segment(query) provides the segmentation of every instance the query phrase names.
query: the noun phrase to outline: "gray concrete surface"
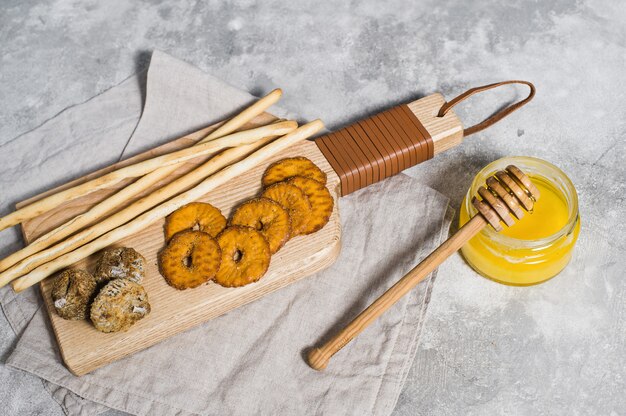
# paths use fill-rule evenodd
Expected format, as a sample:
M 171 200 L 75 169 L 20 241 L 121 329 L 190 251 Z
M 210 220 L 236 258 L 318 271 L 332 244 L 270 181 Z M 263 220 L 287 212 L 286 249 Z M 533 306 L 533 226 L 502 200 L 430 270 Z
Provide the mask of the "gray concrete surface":
M 626 8 L 621 0 L 605 0 L 504 2 L 495 0 L 398 2 L 244 1 L 230 3 L 191 1 L 63 1 L 1 0 L 0 5 L 0 147 L 70 106 L 78 104 L 146 67 L 151 49 L 162 49 L 238 86 L 260 94 L 280 85 L 287 92 L 282 105 L 309 118 L 320 117 L 333 129 L 375 111 L 438 90 L 450 98 L 471 86 L 511 78 L 531 79 L 539 91 L 532 104 L 493 128 L 467 140 L 464 145 L 408 172 L 449 196 L 457 207 L 473 175 L 486 163 L 505 155 L 531 155 L 549 160 L 566 171 L 578 188 L 583 227 L 573 261 L 561 275 L 545 284 L 529 288 L 509 288 L 478 277 L 457 255 L 442 267 L 432 297 L 426 326 L 411 374 L 394 413 L 398 415 L 588 415 L 626 415 L 626 260 L 626 201 L 626 105 Z M 62 414 L 36 378 L 0 367 L 0 401 L 8 414 Z M 525 92 L 511 89 L 474 99 L 458 111 L 468 124 Z M 3 316 L 0 320 L 0 358 L 10 352 L 14 336 Z M 0 238 L 0 250 L 6 254 L 11 244 Z M 1 201 L 4 208 L 14 201 Z

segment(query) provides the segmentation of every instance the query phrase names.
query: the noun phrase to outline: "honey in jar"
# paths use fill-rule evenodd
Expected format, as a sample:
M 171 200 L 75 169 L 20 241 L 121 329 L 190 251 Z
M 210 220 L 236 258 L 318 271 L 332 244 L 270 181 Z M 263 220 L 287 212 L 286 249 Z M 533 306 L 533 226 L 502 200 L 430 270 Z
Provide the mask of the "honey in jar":
M 534 205 L 532 212 L 524 212 L 524 216 L 513 225 L 497 232 L 491 227 L 486 227 L 460 249 L 464 257 L 471 267 L 483 276 L 504 284 L 522 286 L 541 283 L 557 275 L 569 263 L 580 229 L 580 222 L 576 190 L 568 177 L 557 167 L 541 159 L 526 157 L 510 157 L 495 161 L 481 170 L 474 180 L 462 204 L 460 212 L 460 225 L 464 224 L 477 213 L 471 202 L 471 198 L 488 177 L 509 165 L 516 165 L 529 176 L 540 192 L 540 198 Z

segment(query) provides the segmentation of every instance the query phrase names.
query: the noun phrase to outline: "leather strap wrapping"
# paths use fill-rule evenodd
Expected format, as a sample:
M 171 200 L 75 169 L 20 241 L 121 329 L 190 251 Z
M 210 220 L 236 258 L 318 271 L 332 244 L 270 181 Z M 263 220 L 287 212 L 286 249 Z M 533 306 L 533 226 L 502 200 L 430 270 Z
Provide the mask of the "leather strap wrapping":
M 337 131 L 318 138 L 315 142 L 341 180 L 341 194 L 344 196 L 364 187 L 394 175 L 407 168 L 432 158 L 434 154 L 434 144 L 431 136 L 407 105 L 403 104 L 382 112 Z

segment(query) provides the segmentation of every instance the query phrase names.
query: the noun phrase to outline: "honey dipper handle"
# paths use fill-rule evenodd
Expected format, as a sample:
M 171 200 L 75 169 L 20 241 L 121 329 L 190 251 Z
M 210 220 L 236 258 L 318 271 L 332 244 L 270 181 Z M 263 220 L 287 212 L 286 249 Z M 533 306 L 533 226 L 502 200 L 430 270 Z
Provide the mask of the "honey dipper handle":
M 314 370 L 323 370 L 328 364 L 330 358 L 364 330 L 375 320 L 418 284 L 452 254 L 458 250 L 469 240 L 479 232 L 487 223 L 481 215 L 476 215 L 453 235 L 410 271 L 359 315 L 342 330 L 322 346 L 312 349 L 308 354 L 308 363 Z

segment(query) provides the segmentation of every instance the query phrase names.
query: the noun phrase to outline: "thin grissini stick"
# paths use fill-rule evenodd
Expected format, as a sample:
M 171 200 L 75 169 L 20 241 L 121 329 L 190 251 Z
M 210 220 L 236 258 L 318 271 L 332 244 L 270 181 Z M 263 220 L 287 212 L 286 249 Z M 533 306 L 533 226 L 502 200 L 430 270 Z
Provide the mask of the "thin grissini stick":
M 241 131 L 224 136 L 220 138 L 146 160 L 116 170 L 102 176 L 36 201 L 4 217 L 2 221 L 8 224 L 16 224 L 35 217 L 56 207 L 63 203 L 89 194 L 98 190 L 107 188 L 125 179 L 140 177 L 159 168 L 173 165 L 177 165 L 194 158 L 212 153 L 228 148 L 255 142 L 261 137 L 276 136 L 281 136 L 297 129 L 297 121 L 283 121 L 254 129 Z
M 245 109 L 236 116 L 222 124 L 219 128 L 200 141 L 200 143 L 224 136 L 233 132 L 262 113 L 278 101 L 282 95 L 282 90 L 279 88 L 272 91 Z
M 122 239 L 140 231 L 151 224 L 167 216 L 179 208 L 200 198 L 216 188 L 245 173 L 252 168 L 296 143 L 305 139 L 320 131 L 325 126 L 319 119 L 302 126 L 293 132 L 277 139 L 239 161 L 222 169 L 193 188 L 155 207 L 122 226 L 116 228 L 87 244 L 35 269 L 26 275 L 16 280 L 12 284 L 14 291 L 20 292 L 60 270 Z M 221 158 L 224 154 L 220 154 L 213 159 Z
M 218 128 L 207 136 L 196 143 L 196 145 L 202 144 L 224 136 L 233 132 L 266 110 L 278 101 L 283 93 L 280 89 L 275 89 L 267 95 L 260 99 L 237 115 L 224 123 Z M 0 218 L 0 231 L 34 217 L 57 206 L 60 203 L 52 204 L 51 196 L 35 202 L 12 213 Z M 174 165 L 169 166 L 171 167 L 163 166 L 160 170 L 160 180 L 175 170 Z M 156 174 L 152 178 L 153 181 L 157 176 Z M 59 201 L 64 202 L 63 198 Z M 157 180 L 150 183 L 156 183 Z
M 26 247 L 0 260 L 0 272 L 6 270 L 17 262 L 54 244 L 77 231 L 92 223 L 147 189 L 156 183 L 164 179 L 178 169 L 179 165 L 172 165 L 155 170 L 137 180 L 94 206 L 84 213 L 75 217 L 67 222 L 41 236 Z M 208 136 L 198 143 L 201 143 L 212 140 L 222 135 L 231 133 L 265 111 L 279 99 L 282 93 L 278 88 L 259 100 L 230 120 L 225 123 Z
M 157 180 L 153 179 L 153 172 L 137 180 L 110 197 L 100 202 L 84 213 L 73 218 L 65 223 L 43 235 L 22 249 L 15 252 L 0 261 L 0 279 L 0 288 L 5 280 L 16 277 L 29 271 L 41 264 L 64 253 L 62 250 L 71 250 L 79 236 L 85 236 L 81 229 L 108 213 L 124 202 L 123 197 L 131 198 L 147 189 L 154 183 L 161 179 L 159 175 Z M 146 210 L 168 198 L 194 185 L 207 176 L 215 172 L 215 165 L 209 161 L 183 177 L 177 179 L 172 185 L 168 185 L 162 188 L 148 199 L 144 198 L 140 201 L 144 204 Z M 248 133 L 253 132 L 261 142 L 259 146 L 265 144 L 263 134 L 272 131 L 265 126 L 257 129 L 247 130 Z M 227 151 L 233 158 L 240 157 L 238 152 L 233 152 Z M 72 234 L 75 234 L 67 240 L 62 240 Z M 126 214 L 129 207 L 121 211 Z M 247 148 L 248 152 L 257 147 Z M 278 135 L 271 135 L 272 139 Z M 103 221 L 116 221 L 107 219 Z M 136 212 L 133 216 L 139 215 Z M 118 226 L 117 222 L 113 227 Z M 124 220 L 128 221 L 131 217 Z
M 213 158 L 186 174 L 158 189 L 98 223 L 82 230 L 55 244 L 33 254 L 9 268 L 0 274 L 0 288 L 12 280 L 25 274 L 39 266 L 81 246 L 157 205 L 170 198 L 196 185 L 209 176 L 229 164 L 239 160 L 251 152 L 260 148 L 277 136 L 270 136 L 252 144 L 232 148 Z M 22 250 L 28 252 L 31 247 L 39 242 L 41 238 Z

